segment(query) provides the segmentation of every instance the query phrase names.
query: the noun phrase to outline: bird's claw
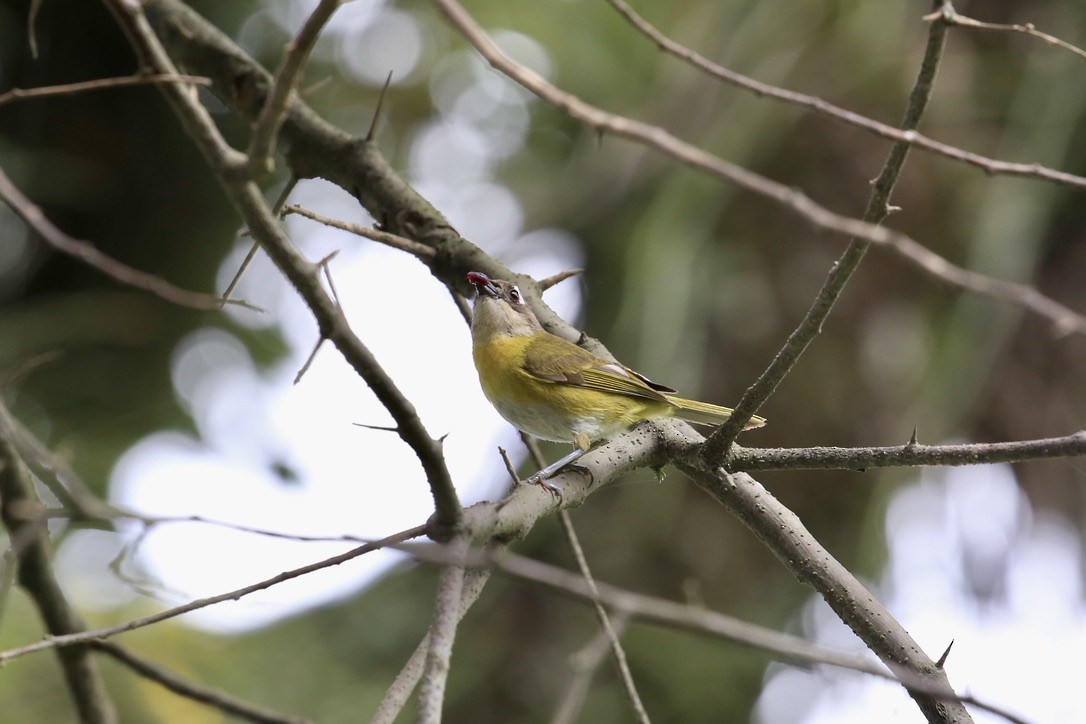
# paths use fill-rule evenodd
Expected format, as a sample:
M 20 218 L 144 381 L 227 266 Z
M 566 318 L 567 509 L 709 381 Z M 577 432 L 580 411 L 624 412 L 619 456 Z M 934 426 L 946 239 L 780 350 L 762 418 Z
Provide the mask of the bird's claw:
M 548 482 L 547 478 L 541 471 L 527 478 L 523 482 L 530 485 L 538 485 L 556 498 L 560 505 L 563 501 L 563 495 L 560 488 L 552 483 Z

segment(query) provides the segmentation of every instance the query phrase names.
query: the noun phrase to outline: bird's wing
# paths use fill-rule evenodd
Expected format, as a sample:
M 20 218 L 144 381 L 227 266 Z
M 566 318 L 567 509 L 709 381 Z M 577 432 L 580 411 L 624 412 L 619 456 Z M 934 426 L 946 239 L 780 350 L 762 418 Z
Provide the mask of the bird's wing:
M 618 394 L 667 402 L 663 392 L 675 392 L 670 388 L 654 383 L 638 373 L 620 364 L 607 361 L 565 340 L 556 337 L 543 344 L 530 344 L 525 351 L 524 370 L 529 374 L 541 380 Z M 563 344 L 555 343 L 555 338 Z

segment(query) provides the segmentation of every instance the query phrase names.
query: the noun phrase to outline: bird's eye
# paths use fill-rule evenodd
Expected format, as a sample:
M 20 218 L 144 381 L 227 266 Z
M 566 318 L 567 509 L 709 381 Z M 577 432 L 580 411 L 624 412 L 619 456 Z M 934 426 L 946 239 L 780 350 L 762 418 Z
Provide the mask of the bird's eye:
M 522 300 L 521 295 L 517 287 L 513 287 L 510 289 L 509 296 L 510 300 L 517 304 L 521 304 Z

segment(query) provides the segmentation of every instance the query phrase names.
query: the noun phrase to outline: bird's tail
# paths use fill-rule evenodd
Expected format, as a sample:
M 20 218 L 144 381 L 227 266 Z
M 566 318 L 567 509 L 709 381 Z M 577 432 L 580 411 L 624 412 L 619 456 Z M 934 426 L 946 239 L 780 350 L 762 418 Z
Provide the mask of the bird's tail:
M 667 395 L 667 399 L 676 409 L 674 416 L 685 421 L 696 424 L 717 426 L 726 421 L 731 416 L 733 409 L 693 400 Z M 743 429 L 747 430 L 762 427 L 766 422 L 765 418 L 754 416 L 747 423 Z

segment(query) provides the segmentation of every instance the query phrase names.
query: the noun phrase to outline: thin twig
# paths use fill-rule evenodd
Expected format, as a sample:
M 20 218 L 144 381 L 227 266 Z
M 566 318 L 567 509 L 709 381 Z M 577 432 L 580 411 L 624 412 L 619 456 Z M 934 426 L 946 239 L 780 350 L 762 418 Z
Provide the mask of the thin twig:
M 317 341 L 301 367 L 294 378 L 292 384 L 298 384 L 309 369 L 316 357 L 321 347 L 326 340 L 326 338 L 322 336 Z
M 282 714 L 259 707 L 219 690 L 199 685 L 183 678 L 171 670 L 152 662 L 113 642 L 107 641 L 97 641 L 92 644 L 93 648 L 106 654 L 138 674 L 185 698 L 205 704 L 226 714 L 247 721 L 263 724 L 304 724 L 311 721 L 304 717 Z
M 371 719 L 369 724 L 392 724 L 405 705 L 408 699 L 421 678 L 430 646 L 431 632 L 428 631 L 388 688 Z M 457 610 L 457 617 L 460 621 L 478 599 L 491 574 L 490 568 L 472 568 L 465 573 L 461 594 Z M 507 542 L 489 541 L 486 550 L 497 551 L 505 548 Z
M 55 576 L 48 528 L 37 513 L 42 507 L 27 469 L 16 450 L 14 426 L 6 411 L 0 408 L 0 518 L 11 542 L 18 582 L 35 606 L 50 636 L 71 635 L 85 635 L 86 624 L 68 601 Z M 90 724 L 107 724 L 116 721 L 116 712 L 90 650 L 83 645 L 56 651 L 67 689 L 80 721 Z
M 746 391 L 729 419 L 709 436 L 702 450 L 702 458 L 711 468 L 725 462 L 731 445 L 747 423 L 791 371 L 807 348 L 819 333 L 847 283 L 860 264 L 870 245 L 868 238 L 852 239 L 844 252 L 831 268 L 823 285 L 805 316 L 760 376 Z M 943 22 L 930 25 L 926 50 L 900 126 L 909 132 L 917 126 L 930 98 L 946 38 L 947 26 Z M 910 149 L 908 142 L 895 143 L 871 190 L 864 220 L 870 224 L 879 224 L 889 212 L 889 200 Z
M 76 517 L 87 519 L 99 518 L 110 513 L 112 508 L 98 497 L 82 480 L 65 460 L 53 452 L 16 418 L 10 416 L 5 407 L 0 402 L 0 415 L 6 416 L 13 431 L 13 442 L 19 455 L 63 506 L 69 509 L 70 514 Z
M 603 630 L 608 638 L 614 662 L 627 699 L 637 720 L 647 724 L 650 720 L 630 671 L 624 648 L 605 608 L 597 597 L 593 602 L 594 608 Z M 580 572 L 590 592 L 596 590 L 596 583 L 568 512 L 560 508 L 558 512 L 559 520 Z M 547 463 L 534 439 L 521 431 L 520 436 L 539 469 L 545 468 Z
M 418 724 L 440 724 L 446 684 L 448 679 L 453 645 L 460 617 L 459 612 L 464 583 L 465 570 L 462 565 L 454 563 L 444 566 L 439 577 L 435 606 L 434 619 L 429 632 L 429 644 L 418 699 Z M 444 546 L 453 559 L 461 558 L 470 545 L 470 536 L 461 534 Z
M 222 294 L 223 303 L 228 299 L 239 282 L 242 276 L 254 258 L 259 248 L 259 242 L 254 241 L 238 269 Z M 272 208 L 272 213 L 278 215 L 299 181 L 299 176 L 292 174 L 284 186 Z M 243 229 L 239 236 L 249 236 L 248 229 Z
M 0 652 L 0 665 L 17 658 L 44 650 L 56 648 L 67 649 L 73 645 L 106 638 L 147 626 L 222 602 L 239 599 L 255 592 L 273 587 L 281 583 L 320 570 L 341 564 L 369 552 L 400 543 L 425 534 L 428 526 L 420 525 L 311 564 L 289 570 L 267 579 L 229 592 L 197 600 L 142 618 L 131 620 L 125 623 L 84 632 L 53 636 L 45 640 Z
M 581 267 L 560 272 L 537 282 L 539 289 L 542 292 L 559 283 L 568 279 L 582 274 L 585 270 Z
M 570 664 L 574 674 L 549 724 L 574 724 L 583 708 L 587 695 L 596 672 L 607 658 L 611 648 L 611 640 L 607 631 L 601 629 L 583 649 L 570 656 Z M 621 613 L 612 617 L 614 631 L 619 637 L 626 630 L 630 616 Z
M 262 109 L 255 123 L 247 154 L 252 172 L 258 176 L 271 171 L 274 165 L 271 158 L 277 137 L 285 118 L 289 102 L 301 77 L 304 65 L 323 28 L 343 0 L 321 0 L 293 39 L 284 47 L 284 55 Z
M 282 215 L 296 214 L 328 226 L 342 230 L 380 243 L 393 248 L 409 253 L 425 262 L 431 262 L 436 256 L 436 252 L 433 248 L 402 236 L 374 229 L 358 224 L 333 219 L 307 209 L 298 205 L 292 205 L 283 210 Z
M 977 167 L 989 175 L 1003 175 L 1040 179 L 1080 189 L 1086 189 L 1086 177 L 1051 169 L 1036 163 L 1015 163 L 990 158 L 937 141 L 914 131 L 908 132 L 829 103 L 821 98 L 766 84 L 717 64 L 691 49 L 673 40 L 638 14 L 623 0 L 607 0 L 611 5 L 632 25 L 660 48 L 713 77 L 765 97 L 809 109 L 894 142 L 907 142 L 920 149 Z M 932 19 L 937 13 L 923 19 Z
M 165 300 L 178 305 L 201 310 L 213 310 L 221 308 L 221 302 L 216 296 L 184 290 L 160 278 L 128 266 L 110 257 L 87 242 L 71 237 L 52 224 L 40 208 L 21 192 L 0 169 L 0 196 L 16 214 L 44 240 L 55 249 L 78 259 L 122 284 L 149 292 Z M 261 311 L 258 307 L 242 301 L 232 300 L 229 303 L 252 310 Z
M 759 448 L 733 447 L 728 466 L 730 471 L 743 471 L 797 469 L 828 469 L 861 470 L 872 468 L 907 466 L 951 466 L 1019 462 L 1030 460 L 1086 455 L 1086 429 L 1063 437 L 1000 443 L 943 445 L 924 445 L 911 442 L 902 446 L 846 448 L 838 447 L 786 448 Z
M 609 615 L 597 596 L 592 602 L 601 626 L 609 641 L 613 659 L 629 703 L 637 720 L 647 724 L 650 719 L 638 692 L 630 670 L 624 649 L 621 644 L 618 633 L 612 623 Z M 567 510 L 559 510 L 558 517 L 575 558 L 580 573 L 588 587 L 590 594 L 599 596 L 597 587 Z
M 184 83 L 206 87 L 211 85 L 211 79 L 203 76 L 163 74 L 137 74 L 129 76 L 91 80 L 66 84 L 25 89 L 13 88 L 0 94 L 0 106 L 30 99 L 55 96 L 72 95 L 90 91 L 167 82 L 174 83 Z
M 968 695 L 960 695 L 933 682 L 931 677 L 891 662 L 887 664 L 890 670 L 864 655 L 816 643 L 698 606 L 677 603 L 645 595 L 600 582 L 594 594 L 580 574 L 506 551 L 496 552 L 469 550 L 460 558 L 451 558 L 447 550 L 430 544 L 396 546 L 419 560 L 444 566 L 456 561 L 471 567 L 490 567 L 524 580 L 533 582 L 590 603 L 594 595 L 612 610 L 633 620 L 649 622 L 725 640 L 768 654 L 774 659 L 798 666 L 809 667 L 822 664 L 855 671 L 899 683 L 907 689 L 949 703 L 966 703 L 989 711 L 1017 724 L 1026 724 L 1017 715 Z
M 330 535 L 311 535 L 292 533 L 255 527 L 198 515 L 176 516 L 147 516 L 118 506 L 115 513 L 105 518 L 109 520 L 130 520 L 141 523 L 146 529 L 160 525 L 183 524 L 201 524 L 253 535 L 300 542 L 336 542 L 362 544 L 371 544 L 374 540 L 350 534 Z M 47 511 L 48 518 L 61 517 L 60 513 L 55 515 L 51 511 Z
M 602 133 L 611 133 L 655 149 L 683 164 L 777 202 L 818 227 L 844 237 L 851 237 L 890 249 L 922 270 L 955 287 L 1018 305 L 1050 320 L 1060 334 L 1086 334 L 1086 316 L 1050 299 L 1028 285 L 995 279 L 957 267 L 906 235 L 868 222 L 834 213 L 798 190 L 726 161 L 679 139 L 660 127 L 607 112 L 555 87 L 535 72 L 509 58 L 455 0 L 434 0 L 450 21 L 491 65 L 548 103 Z M 910 144 L 916 139 L 915 131 L 903 132 L 901 143 Z M 1082 187 L 1086 188 L 1086 179 L 1082 179 Z
M 926 21 L 933 22 L 937 20 L 943 21 L 955 26 L 964 27 L 973 29 L 1024 34 L 1044 41 L 1047 45 L 1061 48 L 1086 59 L 1086 51 L 1057 37 L 1037 30 L 1032 23 L 1022 24 L 1002 24 L 979 21 L 969 17 L 961 15 L 954 9 L 951 3 L 947 2 L 938 10 L 922 18 Z

